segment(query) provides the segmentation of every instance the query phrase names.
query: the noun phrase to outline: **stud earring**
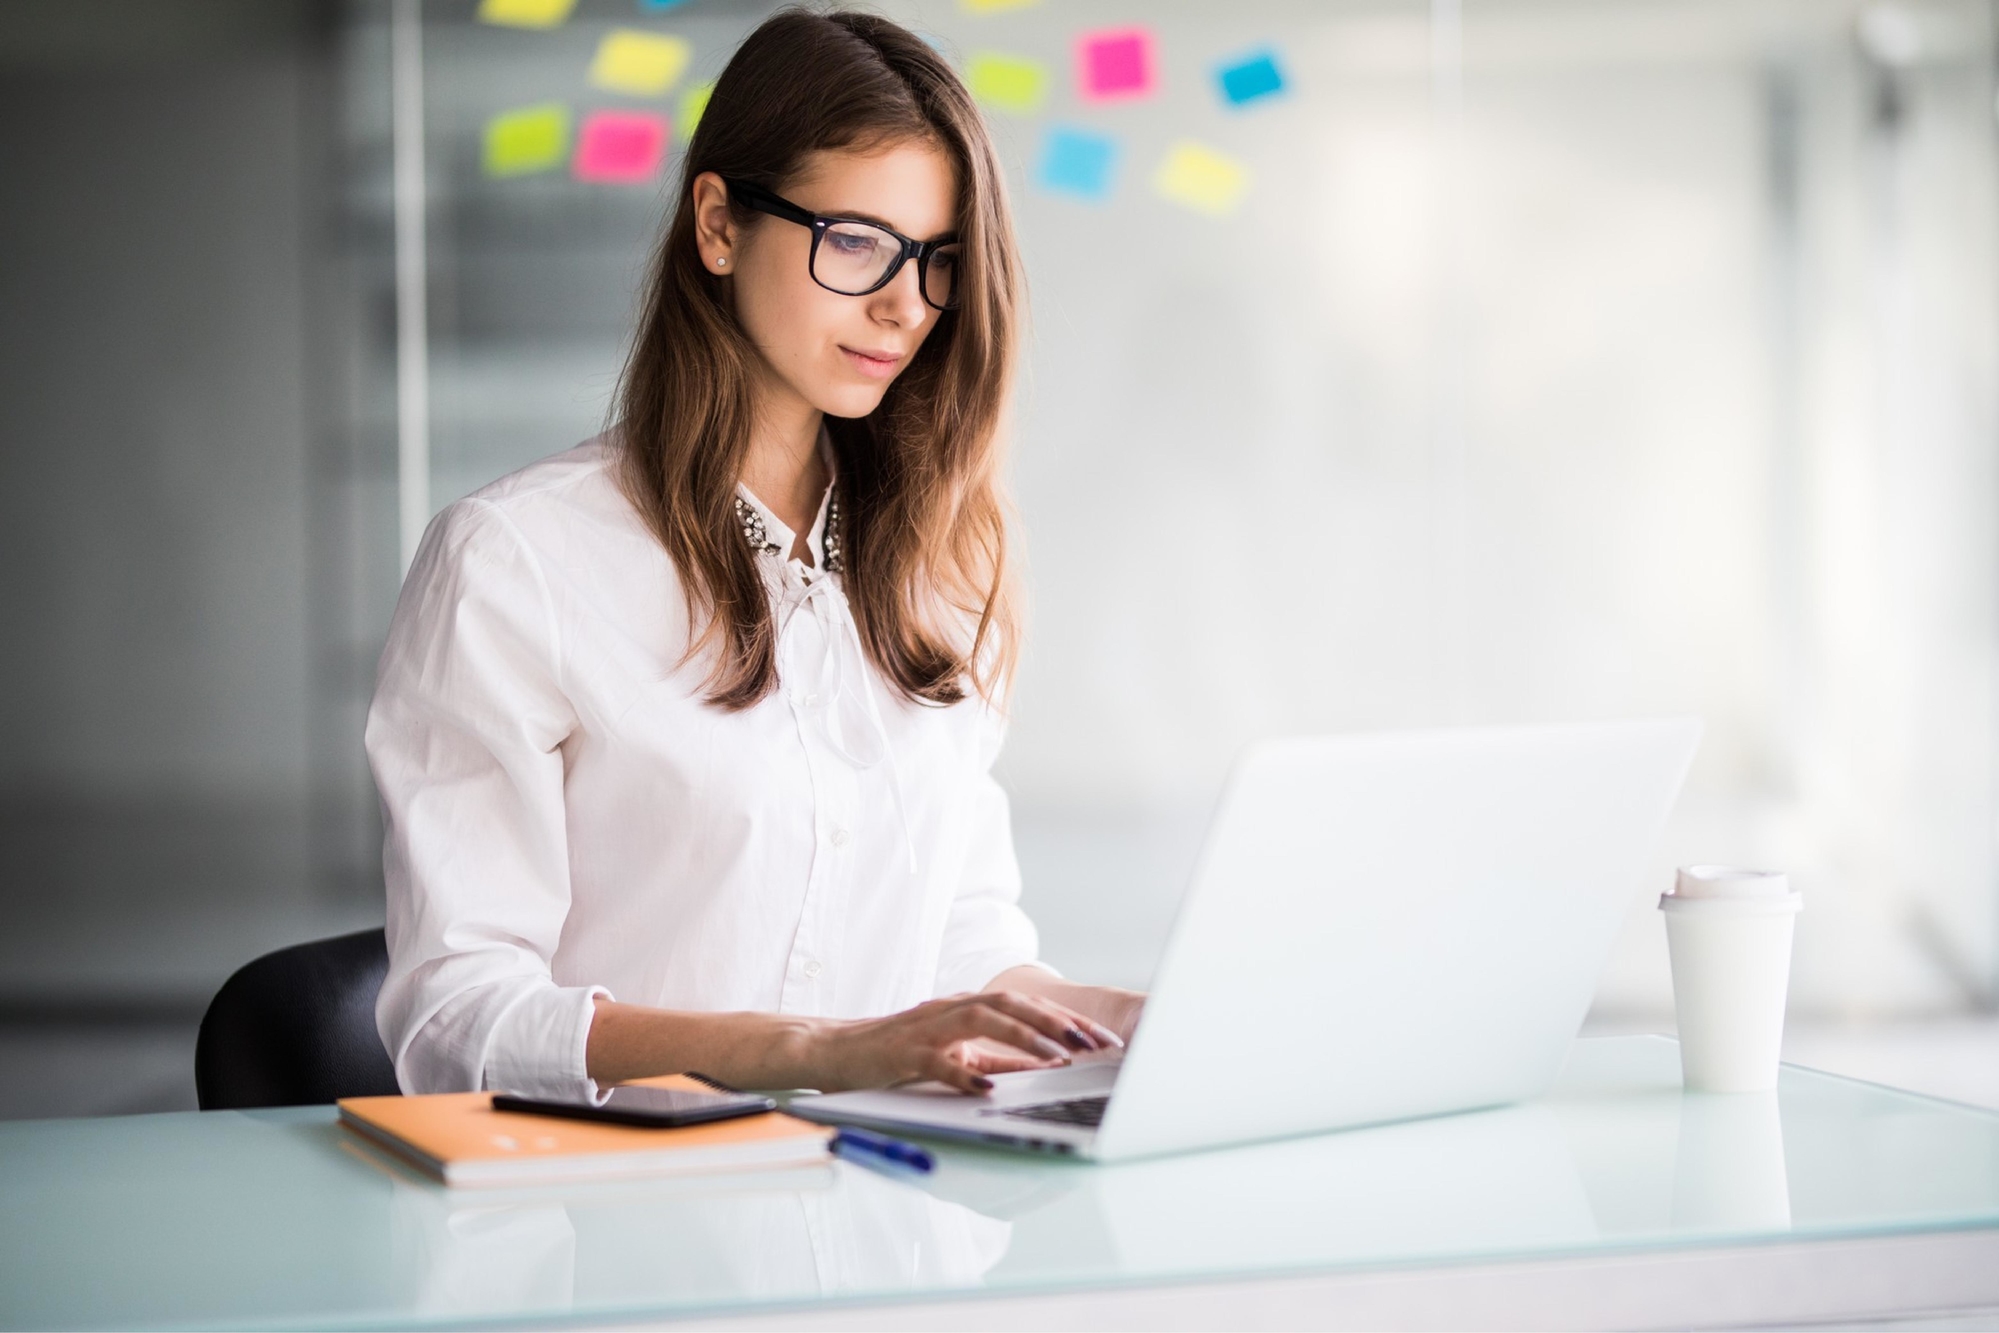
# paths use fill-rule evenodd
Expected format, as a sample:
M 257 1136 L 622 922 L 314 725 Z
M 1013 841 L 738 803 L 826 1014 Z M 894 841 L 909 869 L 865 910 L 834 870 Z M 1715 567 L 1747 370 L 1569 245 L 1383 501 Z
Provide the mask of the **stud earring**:
M 719 257 L 714 261 L 717 268 L 724 268 L 728 262 L 726 257 Z

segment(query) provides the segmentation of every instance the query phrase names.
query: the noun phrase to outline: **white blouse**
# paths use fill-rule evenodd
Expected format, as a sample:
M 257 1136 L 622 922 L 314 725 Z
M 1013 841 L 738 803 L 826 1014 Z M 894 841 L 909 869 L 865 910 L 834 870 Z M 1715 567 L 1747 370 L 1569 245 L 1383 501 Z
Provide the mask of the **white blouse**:
M 511 475 L 443 510 L 431 524 L 402 590 L 381 661 L 364 739 L 384 811 L 389 971 L 377 1003 L 377 1024 L 405 1092 L 478 1089 L 597 1095 L 584 1061 L 594 995 L 667 1008 L 856 1017 L 886 1014 L 938 995 L 976 989 L 1037 955 L 1036 931 L 1021 910 L 1006 796 L 990 774 L 1003 728 L 977 697 L 947 708 L 908 703 L 866 661 L 837 573 L 825 569 L 829 492 L 808 539 L 813 566 L 788 558 L 795 535 L 746 489 L 739 492 L 768 539 L 757 554 L 778 623 L 779 690 L 737 713 L 704 703 L 705 660 L 682 663 L 691 627 L 671 560 L 615 483 L 613 446 L 601 437 Z

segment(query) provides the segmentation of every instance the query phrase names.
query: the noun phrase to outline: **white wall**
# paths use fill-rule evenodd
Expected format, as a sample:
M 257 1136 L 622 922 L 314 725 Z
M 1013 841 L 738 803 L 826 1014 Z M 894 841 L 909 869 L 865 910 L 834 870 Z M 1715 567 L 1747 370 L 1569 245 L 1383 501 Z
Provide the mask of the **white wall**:
M 1885 68 L 1856 42 L 1856 5 L 1485 0 L 1465 7 L 1461 72 L 1440 61 L 1428 4 L 1279 0 L 1047 3 L 980 18 L 945 0 L 888 4 L 959 56 L 986 48 L 1043 59 L 1057 72 L 1049 105 L 1028 118 L 995 113 L 1028 259 L 1036 326 L 1015 454 L 1034 598 L 1033 637 L 1007 757 L 1030 893 L 1056 962 L 1079 972 L 1140 981 L 1164 934 L 1208 802 L 1241 744 L 1274 732 L 1691 711 L 1707 716 L 1710 737 L 1652 872 L 1654 891 L 1676 861 L 1738 860 L 1789 867 L 1807 892 L 1794 1000 L 1801 1009 L 1869 1013 L 1954 1007 L 1994 976 L 1991 502 L 1995 218 L 1990 16 L 1978 4 L 1943 2 L 1896 10 L 1898 119 L 1879 114 Z M 629 11 L 588 5 L 558 34 L 502 33 L 435 11 L 430 117 L 438 202 L 438 502 L 596 428 L 662 193 L 476 179 L 477 127 L 497 109 L 551 95 L 589 100 L 579 74 L 598 35 Z M 1069 44 L 1080 29 L 1139 21 L 1160 33 L 1164 86 L 1144 103 L 1092 108 L 1069 91 Z M 1180 138 L 1209 142 L 1247 163 L 1254 184 L 1236 217 L 1199 217 L 1153 195 L 1152 166 Z M 1122 140 L 1122 181 L 1103 205 L 1052 196 L 1031 179 L 1043 132 L 1054 122 L 1085 124 Z M 1657 914 L 1639 905 L 1600 998 L 1606 1008 L 1659 1013 L 1669 1000 Z M 1288 97 L 1238 112 L 1221 106 L 1208 80 L 1214 61 L 1275 40 L 1295 88 Z M 763 3 L 657 19 L 696 42 L 696 75 L 713 75 Z M 537 312 L 524 296 L 578 293 Z
M 305 244 L 301 191 L 303 73 L 291 52 L 253 49 L 163 63 L 129 57 L 12 67 L 0 83 L 0 255 L 0 309 L 6 310 L 7 350 L 0 362 L 0 616 L 9 645 L 0 663 L 0 792 L 252 797 L 305 787 L 307 745 Z
M 51 1010 L 97 1016 L 200 1005 L 229 972 L 268 948 L 379 918 L 379 844 L 363 846 L 372 794 L 360 790 L 358 723 L 329 743 L 327 719 L 359 682 L 341 648 L 342 552 L 366 535 L 366 514 L 340 505 L 347 451 L 338 280 L 324 271 L 341 235 L 331 110 L 333 23 L 310 4 L 264 0 L 19 0 L 0 23 L 0 643 L 0 1024 Z

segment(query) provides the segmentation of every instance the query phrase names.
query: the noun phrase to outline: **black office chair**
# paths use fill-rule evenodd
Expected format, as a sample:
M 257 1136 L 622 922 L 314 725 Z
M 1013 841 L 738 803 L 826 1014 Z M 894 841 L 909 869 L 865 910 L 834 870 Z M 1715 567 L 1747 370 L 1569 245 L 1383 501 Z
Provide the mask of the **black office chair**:
M 331 1103 L 342 1097 L 399 1093 L 393 1067 L 375 1028 L 374 1007 L 388 964 L 384 930 L 376 929 L 293 946 L 262 956 L 233 973 L 211 1001 L 200 1026 L 195 1060 L 198 1103 L 203 1110 Z

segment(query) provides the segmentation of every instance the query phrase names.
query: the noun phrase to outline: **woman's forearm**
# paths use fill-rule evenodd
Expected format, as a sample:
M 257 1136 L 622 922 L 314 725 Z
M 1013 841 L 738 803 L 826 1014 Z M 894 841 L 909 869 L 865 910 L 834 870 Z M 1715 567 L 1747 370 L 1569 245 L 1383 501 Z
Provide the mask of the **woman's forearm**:
M 694 1071 L 738 1088 L 783 1088 L 818 1086 L 815 1056 L 832 1022 L 823 1019 L 753 1012 L 719 1013 L 673 1011 L 599 999 L 587 1039 L 586 1058 L 589 1076 L 601 1085 L 666 1073 Z
M 980 994 L 943 997 L 879 1018 L 846 1020 L 748 1012 L 720 1013 L 674 1011 L 597 999 L 586 1046 L 587 1072 L 600 1086 L 667 1073 L 697 1072 L 729 1085 L 746 1089 L 879 1087 L 918 1078 L 938 1079 L 967 1092 L 990 1089 L 984 1074 L 1067 1063 L 1071 1054 L 1113 1047 L 1134 1027 L 1145 997 L 1135 992 L 1068 983 L 1039 968 L 1011 969 Z

